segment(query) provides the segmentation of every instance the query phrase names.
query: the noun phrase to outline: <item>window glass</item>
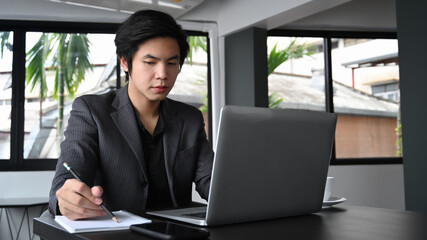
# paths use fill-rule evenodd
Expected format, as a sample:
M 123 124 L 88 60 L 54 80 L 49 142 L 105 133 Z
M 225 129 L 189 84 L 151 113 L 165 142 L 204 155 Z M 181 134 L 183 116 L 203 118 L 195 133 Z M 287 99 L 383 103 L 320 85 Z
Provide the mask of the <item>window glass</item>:
M 63 132 L 66 128 L 73 98 L 86 94 L 99 94 L 113 89 L 116 84 L 116 59 L 114 41 L 114 34 L 67 34 L 32 32 L 28 32 L 26 36 L 26 78 L 25 101 L 24 146 L 24 158 L 28 159 L 47 158 L 59 158 L 60 143 L 63 139 Z M 68 64 L 58 59 L 66 59 Z M 61 51 L 65 47 L 68 51 Z
M 11 98 L 12 88 L 11 90 L 12 82 L 12 65 L 13 55 L 12 51 L 13 37 L 13 32 L 0 32 L 0 160 L 10 160 L 10 142 L 11 120 Z
M 325 88 L 324 65 L 323 42 L 323 38 L 293 37 L 275 37 L 271 36 L 267 38 L 269 74 L 268 76 L 269 104 L 270 108 L 288 108 L 325 111 Z
M 331 39 L 335 44 L 336 48 L 332 49 L 332 71 L 334 91 L 333 95 L 334 109 L 338 116 L 336 135 L 336 158 L 343 158 L 395 157 L 402 156 L 399 111 L 400 100 L 398 56 L 397 40 L 375 39 Z
M 205 130 L 208 135 L 209 130 L 208 121 L 208 80 L 208 70 L 207 37 L 203 36 L 190 36 L 188 40 L 190 47 L 190 51 L 178 76 L 175 84 L 168 97 L 197 107 L 202 111 L 205 121 Z

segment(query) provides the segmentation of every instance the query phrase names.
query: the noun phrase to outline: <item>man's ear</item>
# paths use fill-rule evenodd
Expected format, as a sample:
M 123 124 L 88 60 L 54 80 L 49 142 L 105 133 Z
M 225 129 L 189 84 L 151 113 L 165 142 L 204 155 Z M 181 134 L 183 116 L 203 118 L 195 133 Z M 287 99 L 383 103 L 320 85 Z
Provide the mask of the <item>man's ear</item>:
M 128 66 L 127 62 L 124 57 L 120 57 L 120 62 L 122 69 L 126 72 L 130 71 L 128 70 Z

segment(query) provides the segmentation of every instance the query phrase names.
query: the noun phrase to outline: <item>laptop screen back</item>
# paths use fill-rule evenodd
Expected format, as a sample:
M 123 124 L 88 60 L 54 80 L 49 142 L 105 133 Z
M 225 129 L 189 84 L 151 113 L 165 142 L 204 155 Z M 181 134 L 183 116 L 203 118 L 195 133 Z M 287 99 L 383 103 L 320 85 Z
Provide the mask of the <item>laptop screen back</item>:
M 207 215 L 207 222 L 209 226 L 266 219 L 317 212 L 321 209 L 325 182 L 328 170 L 334 138 L 336 122 L 336 115 L 331 113 L 297 110 L 274 109 L 250 107 L 230 106 L 225 106 L 221 113 L 211 185 Z

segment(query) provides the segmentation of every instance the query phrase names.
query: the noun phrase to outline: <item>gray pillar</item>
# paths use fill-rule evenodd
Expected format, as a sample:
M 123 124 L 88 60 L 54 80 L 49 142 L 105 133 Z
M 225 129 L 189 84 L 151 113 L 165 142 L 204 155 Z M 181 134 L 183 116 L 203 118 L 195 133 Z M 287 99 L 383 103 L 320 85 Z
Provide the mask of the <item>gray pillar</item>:
M 268 89 L 267 66 L 267 46 L 266 42 L 267 32 L 265 29 L 255 28 L 251 28 L 225 37 L 225 105 L 231 105 L 268 107 Z
M 427 2 L 423 0 L 396 0 L 397 20 L 397 29 L 399 52 L 400 86 L 401 96 L 401 109 L 403 149 L 404 176 L 406 209 L 410 210 L 427 212 L 427 103 L 427 79 L 426 75 L 427 63 L 426 57 L 427 53 L 426 43 L 427 41 L 427 33 L 425 26 L 427 19 L 426 8 L 427 10 Z

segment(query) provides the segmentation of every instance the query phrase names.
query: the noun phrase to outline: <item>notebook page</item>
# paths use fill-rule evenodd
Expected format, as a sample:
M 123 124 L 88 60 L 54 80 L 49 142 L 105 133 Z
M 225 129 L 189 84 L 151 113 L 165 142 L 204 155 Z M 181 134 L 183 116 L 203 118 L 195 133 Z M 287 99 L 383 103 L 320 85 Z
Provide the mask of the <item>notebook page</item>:
M 109 215 L 94 218 L 78 220 L 73 221 L 68 219 L 64 216 L 55 216 L 55 221 L 65 228 L 68 232 L 73 233 L 85 232 L 104 231 L 120 230 L 129 229 L 130 225 L 137 224 L 147 223 L 151 222 L 151 220 L 135 215 L 125 211 L 116 211 L 112 213 L 117 217 L 118 223 L 111 219 Z

